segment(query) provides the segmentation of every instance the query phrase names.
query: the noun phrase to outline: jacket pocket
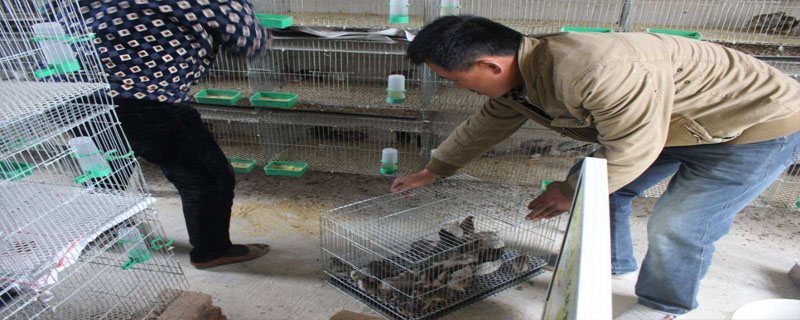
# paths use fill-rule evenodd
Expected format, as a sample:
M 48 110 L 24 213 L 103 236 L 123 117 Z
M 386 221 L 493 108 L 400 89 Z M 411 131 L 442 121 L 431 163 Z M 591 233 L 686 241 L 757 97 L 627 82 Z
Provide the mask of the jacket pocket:
M 709 144 L 722 143 L 733 139 L 739 136 L 725 137 L 717 137 L 713 136 L 701 125 L 692 119 L 683 115 L 679 114 L 675 116 L 672 126 L 687 133 L 692 137 L 694 144 Z

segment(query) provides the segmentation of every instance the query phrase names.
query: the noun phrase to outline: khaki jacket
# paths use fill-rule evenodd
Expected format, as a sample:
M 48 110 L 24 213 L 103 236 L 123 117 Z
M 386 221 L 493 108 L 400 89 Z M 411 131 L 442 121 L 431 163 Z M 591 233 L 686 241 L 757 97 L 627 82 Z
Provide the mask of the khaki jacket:
M 641 33 L 592 34 L 588 33 L 559 33 L 524 39 L 518 54 L 518 65 L 523 76 L 527 102 L 540 110 L 533 110 L 506 97 L 491 99 L 477 112 L 459 126 L 438 148 L 427 168 L 436 174 L 451 175 L 511 135 L 527 120 L 531 119 L 551 129 L 576 139 L 602 144 L 593 156 L 608 159 L 609 192 L 614 192 L 634 180 L 652 164 L 665 146 L 685 146 L 722 143 L 741 144 L 771 140 L 800 130 L 800 84 L 780 71 L 748 55 L 716 44 L 672 36 Z M 562 193 L 571 195 L 577 182 L 577 176 L 570 176 Z

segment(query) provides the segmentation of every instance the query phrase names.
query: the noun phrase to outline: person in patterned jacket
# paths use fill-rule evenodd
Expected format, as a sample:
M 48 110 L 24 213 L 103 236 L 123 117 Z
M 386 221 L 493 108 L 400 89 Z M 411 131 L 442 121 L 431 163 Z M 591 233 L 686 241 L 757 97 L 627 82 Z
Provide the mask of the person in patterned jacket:
M 95 34 L 94 43 L 110 85 L 108 93 L 118 106 L 116 110 L 123 129 L 137 155 L 159 166 L 169 181 L 173 183 L 180 195 L 190 243 L 193 247 L 190 253 L 191 264 L 199 269 L 251 260 L 264 255 L 269 251 L 269 246 L 262 244 L 237 245 L 230 242 L 229 229 L 235 182 L 232 168 L 224 154 L 201 119 L 198 111 L 186 104 L 190 87 L 201 79 L 212 65 L 220 46 L 233 53 L 251 56 L 265 52 L 270 46 L 270 32 L 260 26 L 252 5 L 248 0 L 81 0 L 77 2 L 86 25 L 72 25 L 68 28 L 84 27 Z M 80 19 L 62 19 L 62 21 L 80 21 Z

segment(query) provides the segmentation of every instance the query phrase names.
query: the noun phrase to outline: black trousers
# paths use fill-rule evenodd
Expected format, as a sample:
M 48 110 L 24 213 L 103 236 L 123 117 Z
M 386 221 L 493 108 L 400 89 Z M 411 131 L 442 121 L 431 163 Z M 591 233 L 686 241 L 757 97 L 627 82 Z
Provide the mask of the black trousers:
M 190 242 L 193 247 L 190 254 L 191 262 L 206 262 L 223 255 L 231 245 L 229 231 L 231 208 L 233 202 L 235 182 L 233 170 L 226 157 L 207 128 L 201 121 L 199 112 L 191 106 L 168 104 L 149 101 L 114 99 L 119 106 L 116 110 L 124 132 L 129 140 L 135 154 L 159 166 L 166 177 L 177 189 L 180 194 L 184 216 Z

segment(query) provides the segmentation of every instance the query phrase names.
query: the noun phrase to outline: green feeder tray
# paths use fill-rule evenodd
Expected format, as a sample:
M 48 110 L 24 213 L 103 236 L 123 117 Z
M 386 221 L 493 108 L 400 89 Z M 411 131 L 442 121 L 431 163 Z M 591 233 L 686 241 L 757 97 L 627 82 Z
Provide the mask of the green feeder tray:
M 255 167 L 256 161 L 251 159 L 228 158 L 229 162 L 233 168 L 234 172 L 241 173 L 247 173 L 251 172 L 254 167 Z
M 553 182 L 552 180 L 543 180 L 541 183 L 541 187 L 540 187 L 542 192 L 545 192 L 547 188 L 547 186 Z
M 235 105 L 241 97 L 241 91 L 228 90 L 210 89 L 204 89 L 194 95 L 195 100 L 199 103 L 231 106 Z
M 391 24 L 392 23 L 408 23 L 409 21 L 409 17 L 407 16 L 390 16 L 389 20 Z
M 796 204 L 795 202 L 796 207 L 800 208 L 800 197 L 798 197 Z
M 33 172 L 33 164 L 14 162 L 6 162 L 0 161 L 0 175 L 3 179 L 18 180 L 24 177 L 31 175 Z
M 308 164 L 304 162 L 291 162 L 271 161 L 268 165 L 264 167 L 265 173 L 268 175 L 288 176 L 297 177 L 301 176 L 308 170 Z
M 293 107 L 297 100 L 297 95 L 295 94 L 280 93 L 268 92 L 257 92 L 256 94 L 250 97 L 250 102 L 252 106 L 265 107 L 285 109 L 289 109 Z
M 559 30 L 562 32 L 584 32 L 605 33 L 613 33 L 613 30 L 609 28 L 593 28 L 571 27 L 563 27 Z
M 293 24 L 293 16 L 277 15 L 268 15 L 270 14 L 255 13 L 256 16 L 260 23 L 264 27 L 278 29 L 283 29 L 288 27 Z
M 680 36 L 688 38 L 697 40 L 701 40 L 703 38 L 699 32 L 679 30 L 665 29 L 657 29 L 649 28 L 645 30 L 650 33 L 668 34 L 669 35 Z

